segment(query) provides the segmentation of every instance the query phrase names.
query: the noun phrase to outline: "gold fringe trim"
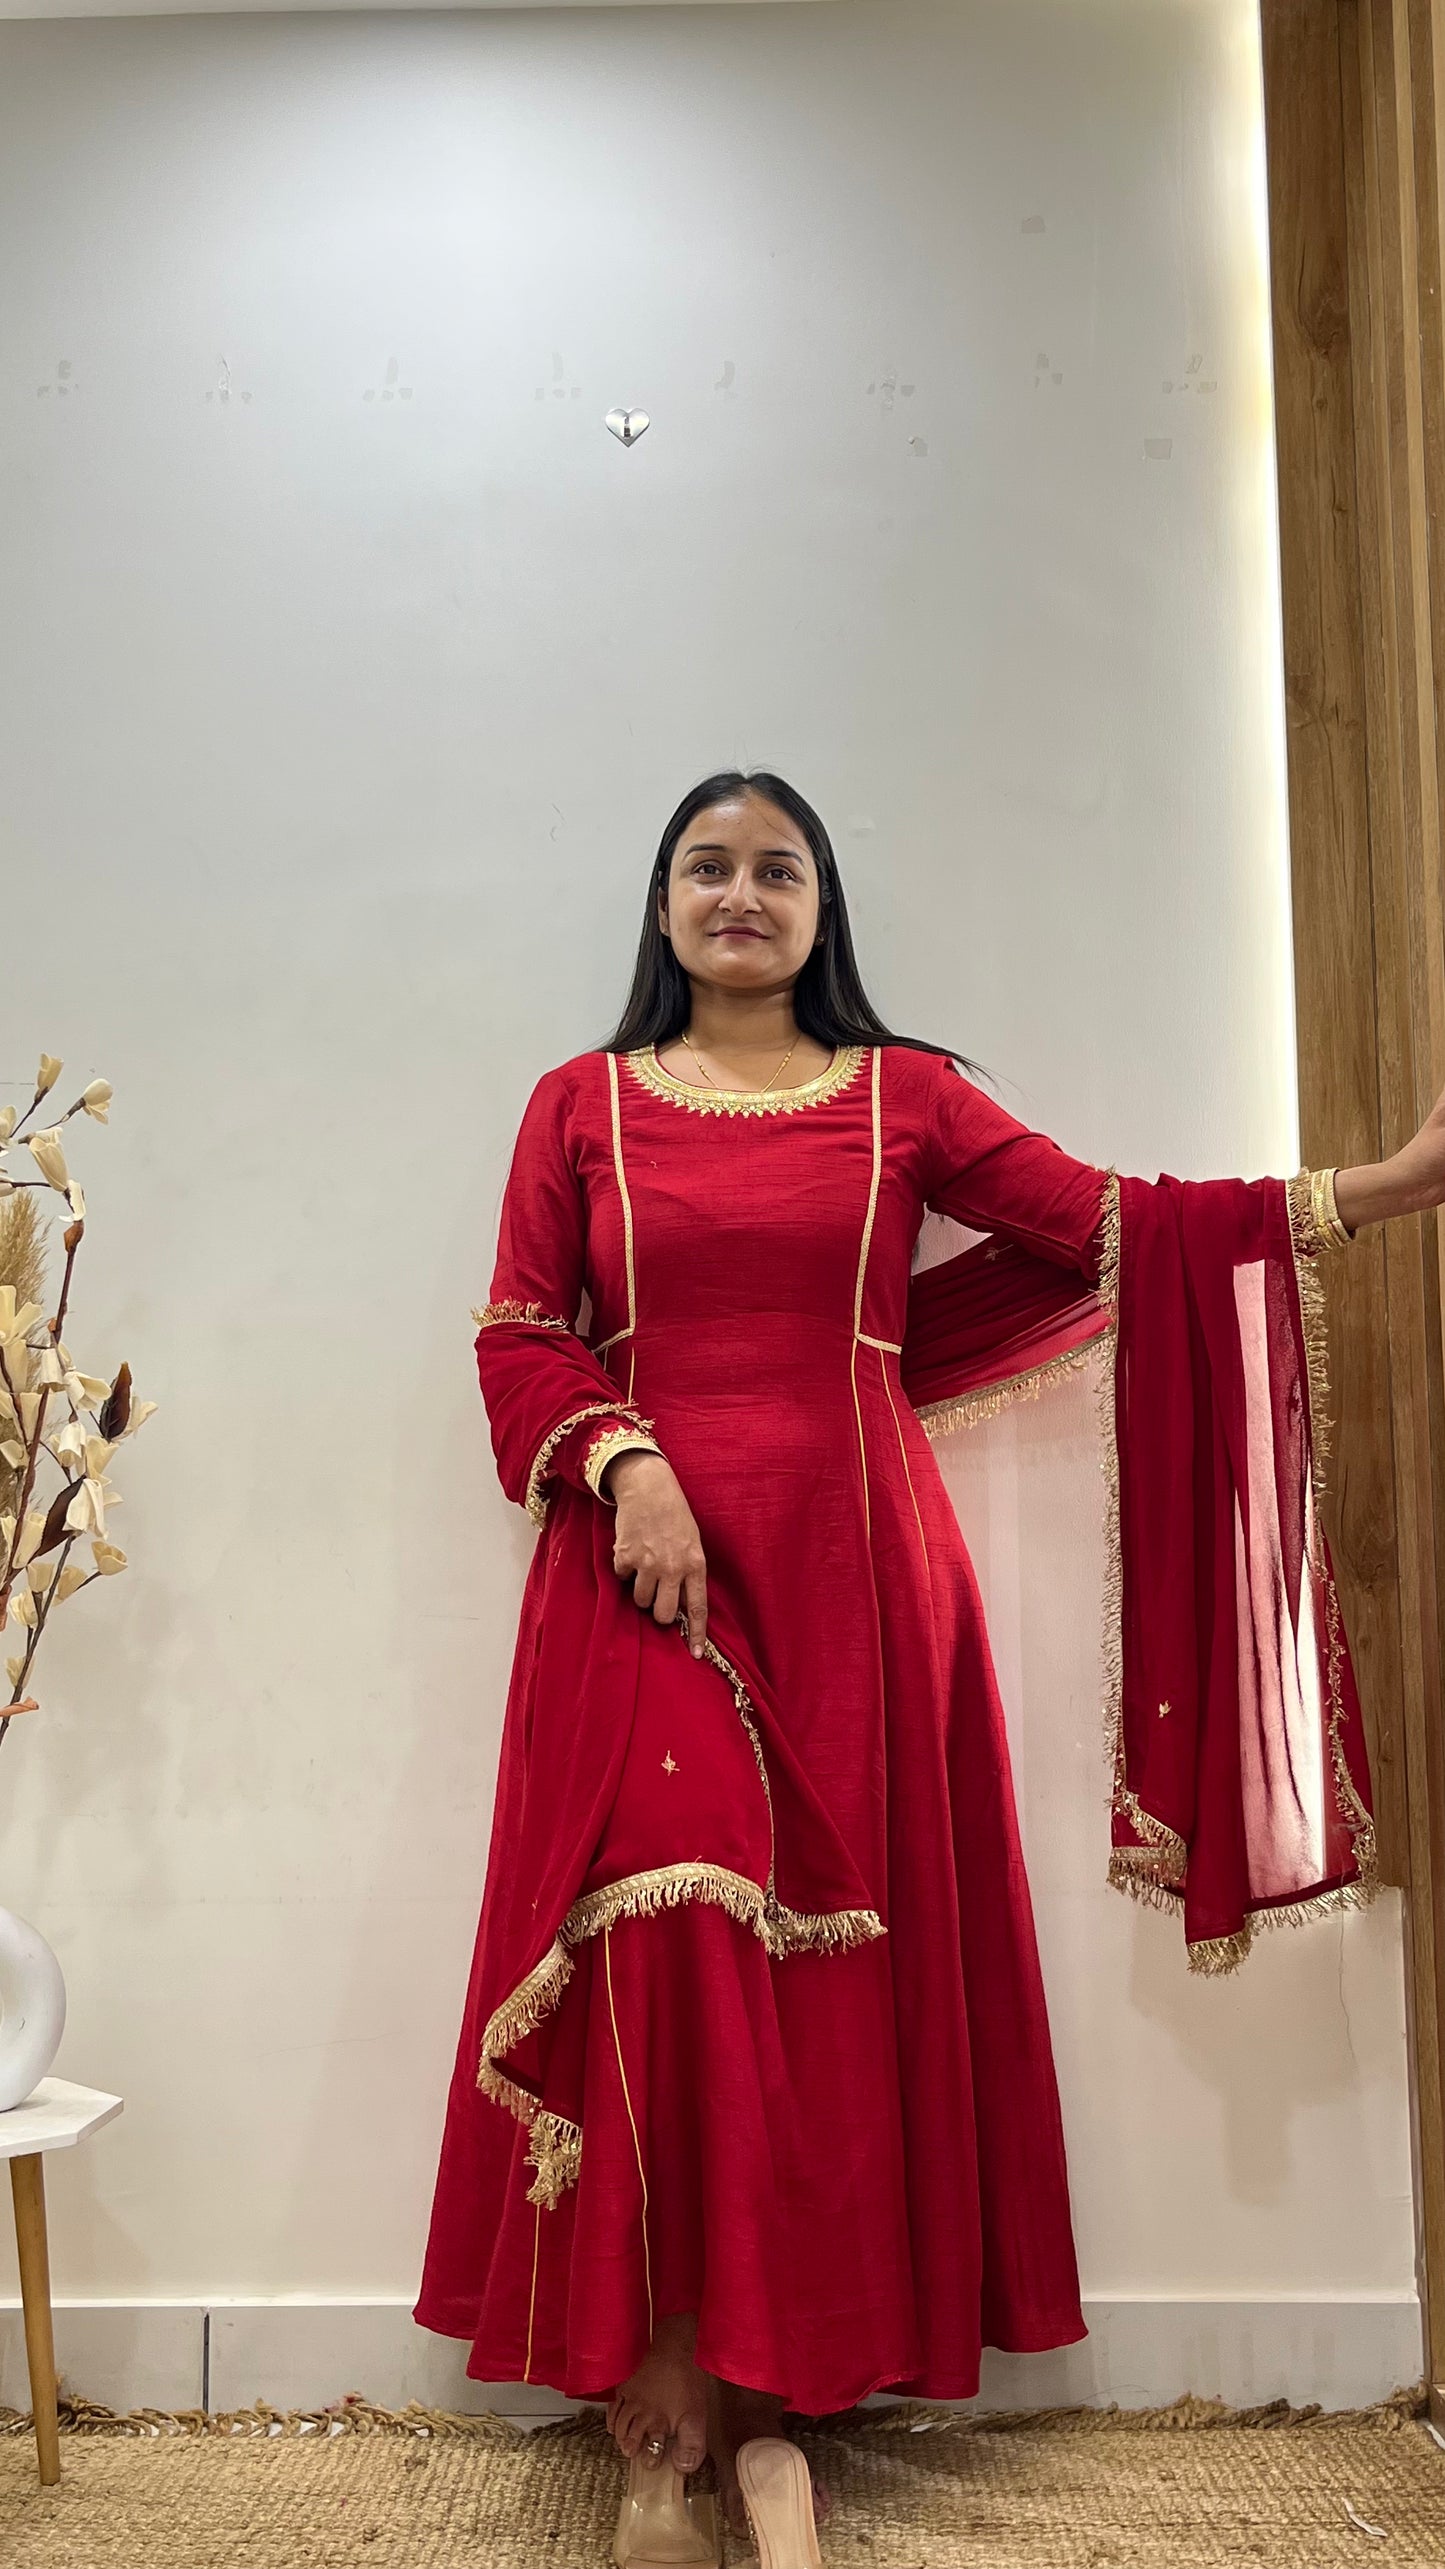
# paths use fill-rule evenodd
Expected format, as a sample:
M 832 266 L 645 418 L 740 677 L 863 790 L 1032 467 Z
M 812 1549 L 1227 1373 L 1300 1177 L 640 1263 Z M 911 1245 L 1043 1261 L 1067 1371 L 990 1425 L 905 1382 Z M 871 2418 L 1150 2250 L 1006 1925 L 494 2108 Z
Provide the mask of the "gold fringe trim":
M 924 1405 L 915 1412 L 932 1441 L 960 1429 L 971 1427 L 999 1415 L 1017 1402 L 1038 1399 L 1042 1392 L 1067 1376 L 1084 1372 L 1097 1347 L 1109 1344 L 1107 1331 L 1082 1345 L 1024 1371 L 958 1397 Z
M 1355 1790 L 1343 1752 L 1343 1667 L 1345 1647 L 1338 1596 L 1321 1541 L 1321 1511 L 1332 1438 L 1327 1304 L 1318 1259 L 1332 1244 L 1319 1225 L 1313 1173 L 1303 1169 L 1287 1183 L 1286 1195 L 1306 1363 L 1312 1509 L 1308 1560 L 1325 1599 L 1326 1682 L 1329 1701 L 1328 1737 L 1337 1804 L 1351 1835 L 1365 1898 L 1372 1897 L 1378 1885 L 1378 1855 L 1374 1823 Z
M 729 1869 L 703 1862 L 680 1862 L 617 1881 L 581 1896 L 566 1916 L 559 1934 L 571 1946 L 609 1928 L 625 1918 L 650 1918 L 695 1899 L 724 1908 L 734 1918 L 756 1930 L 766 1906 L 765 1888 Z
M 580 2126 L 550 2111 L 537 2111 L 531 2119 L 526 2162 L 536 2169 L 536 2180 L 528 2190 L 527 2200 L 542 2208 L 554 2208 L 564 2192 L 577 2183 L 580 2173 L 582 2136 Z
M 879 1915 L 871 1909 L 802 1914 L 785 1906 L 774 1897 L 770 1898 L 759 1933 L 771 1958 L 780 1959 L 799 1952 L 837 1953 L 880 1939 L 887 1932 Z
M 1368 1882 L 1371 1897 L 1378 1886 L 1378 1854 L 1374 1822 L 1355 1790 L 1344 1756 L 1342 1739 L 1344 1639 L 1341 1612 L 1333 1578 L 1320 1565 L 1326 1603 L 1327 1680 L 1330 1703 L 1328 1733 L 1332 1767 L 1338 1803 L 1349 1827 L 1362 1882 Z
M 560 1934 L 540 1961 L 489 2019 L 483 2038 L 483 2060 L 505 2057 L 544 2022 L 559 2002 L 573 1969 Z
M 1287 1182 L 1286 1195 L 1305 1353 L 1311 1453 L 1311 1473 L 1317 1505 L 1326 1487 L 1326 1467 L 1332 1448 L 1333 1423 L 1330 1415 L 1329 1350 L 1326 1297 L 1317 1261 L 1323 1243 L 1315 1223 L 1311 1191 L 1311 1172 L 1303 1171 Z
M 844 1911 L 811 1915 L 786 1909 L 769 1889 L 726 1868 L 701 1861 L 679 1862 L 618 1881 L 581 1896 L 568 1913 L 558 1937 L 571 1947 L 627 1919 L 653 1917 L 696 1899 L 721 1908 L 756 1934 L 773 1959 L 802 1950 L 841 1950 L 875 1939 L 883 1933 L 881 1922 L 873 1911 Z
M 1117 1808 L 1146 1844 L 1117 1846 L 1111 1850 L 1109 1879 L 1115 1879 L 1115 1868 L 1134 1877 L 1152 1881 L 1182 1893 L 1187 1861 L 1187 1847 L 1183 1838 L 1147 1813 L 1132 1792 L 1125 1788 Z
M 770 1840 L 767 1892 L 771 1896 L 773 1889 L 775 1858 L 775 1836 L 771 1790 L 756 1724 L 754 1708 L 739 1673 L 708 1636 L 703 1641 L 704 1656 L 724 1677 L 732 1690 L 736 1711 L 750 1741 L 768 1812 Z M 686 1613 L 679 1616 L 679 1625 L 685 1637 L 687 1629 Z
M 680 1862 L 621 1879 L 580 1896 L 567 1912 L 547 1953 L 488 2020 L 482 2039 L 478 2086 L 528 2127 L 533 2140 L 527 2156 L 538 2172 L 527 2199 L 551 2208 L 580 2172 L 581 2127 L 541 2110 L 537 2099 L 498 2065 L 555 2010 L 574 1970 L 570 1949 L 627 1918 L 650 1918 L 693 1899 L 721 1907 L 756 1934 L 772 1960 L 803 1951 L 840 1952 L 881 1938 L 887 1931 L 874 1909 L 803 1914 L 782 1904 L 775 1891 L 772 1797 L 751 1701 L 739 1673 L 710 1639 L 704 1639 L 704 1655 L 730 1683 L 739 1716 L 751 1742 L 768 1811 L 770 1846 L 767 1884 L 761 1885 L 727 1868 L 700 1861 Z
M 1110 1855 L 1106 1879 L 1110 1886 L 1125 1893 L 1142 1905 L 1170 1913 L 1182 1910 L 1184 1898 L 1183 1888 L 1166 1881 L 1143 1865 L 1137 1865 L 1134 1860 L 1146 1851 L 1127 1848 L 1113 1848 Z
M 539 1529 L 545 1525 L 547 1505 L 544 1487 L 556 1450 L 575 1429 L 591 1418 L 628 1418 L 644 1437 L 651 1438 L 654 1423 L 644 1418 L 624 1401 L 619 1399 L 589 1403 L 558 1423 L 544 1441 L 533 1460 L 523 1503 L 528 1516 Z
M 515 1298 L 504 1298 L 480 1308 L 473 1308 L 471 1316 L 481 1329 L 514 1323 L 570 1333 L 572 1324 L 558 1316 L 547 1313 L 541 1304 L 523 1302 Z
M 1226 1976 L 1245 1962 L 1258 1936 L 1269 1929 L 1310 1925 L 1323 1917 L 1367 1908 L 1378 1894 L 1378 1880 L 1363 1877 L 1307 1899 L 1252 1911 L 1229 1937 L 1188 1941 L 1186 1948 L 1190 1971 L 1202 1976 Z M 1178 1916 L 1185 1906 L 1183 1889 L 1133 1867 L 1130 1860 L 1137 1850 L 1115 1849 L 1110 1856 L 1109 1884 L 1145 1905 Z
M 753 1092 L 697 1089 L 668 1072 L 657 1059 L 655 1046 L 636 1050 L 623 1057 L 630 1072 L 647 1091 L 697 1113 L 751 1116 L 794 1112 L 820 1103 L 853 1083 L 864 1059 L 864 1047 L 841 1047 L 825 1071 L 812 1080 L 788 1090 Z
M 510 2077 L 496 2064 L 546 2020 L 558 2003 L 575 1967 L 560 1941 L 556 1939 L 546 1954 L 491 2018 L 484 2030 L 477 2084 L 491 2100 L 506 2108 L 531 2131 L 543 2112 L 538 2099 Z M 543 2159 L 531 2162 L 537 2167 L 537 2185 L 543 2185 L 546 2159 L 560 2150 L 563 2119 L 553 2116 L 554 2133 L 543 2135 Z M 565 2129 L 576 2136 L 578 2167 L 580 2163 L 580 2127 L 569 2125 Z M 528 2200 L 545 2200 L 533 2187 L 529 2191 Z

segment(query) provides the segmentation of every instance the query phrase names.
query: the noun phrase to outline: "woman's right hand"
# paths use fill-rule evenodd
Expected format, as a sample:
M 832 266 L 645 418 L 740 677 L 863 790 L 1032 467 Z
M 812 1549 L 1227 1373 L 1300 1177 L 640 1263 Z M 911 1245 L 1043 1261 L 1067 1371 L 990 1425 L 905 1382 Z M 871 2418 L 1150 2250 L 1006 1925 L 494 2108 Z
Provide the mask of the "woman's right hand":
M 686 1612 L 688 1643 L 693 1656 L 702 1657 L 707 1623 L 706 1563 L 699 1530 L 671 1464 L 659 1454 L 635 1448 L 617 1455 L 603 1475 L 603 1487 L 616 1506 L 613 1563 L 619 1577 L 632 1580 L 634 1602 L 662 1625 L 676 1622 L 680 1608 Z

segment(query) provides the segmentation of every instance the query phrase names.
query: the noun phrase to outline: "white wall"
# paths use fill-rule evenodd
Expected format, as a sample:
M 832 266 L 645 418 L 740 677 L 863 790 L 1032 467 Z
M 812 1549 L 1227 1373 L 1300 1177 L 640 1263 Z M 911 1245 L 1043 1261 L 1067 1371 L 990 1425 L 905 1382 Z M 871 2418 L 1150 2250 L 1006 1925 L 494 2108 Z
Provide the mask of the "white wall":
M 495 1492 L 468 1350 L 514 1120 L 539 1070 L 601 1036 L 620 1000 L 657 827 L 693 776 L 732 758 L 780 764 L 834 821 L 871 983 L 886 1011 L 993 1064 L 1008 1102 L 1084 1153 L 1148 1172 L 1287 1169 L 1294 1147 L 1256 50 L 1251 5 L 858 5 L 393 19 L 101 22 L 0 29 L 1 784 L 10 931 L 0 1077 L 19 1096 L 40 1045 L 116 1082 L 115 1125 L 76 1147 L 93 1214 L 75 1341 L 165 1403 L 126 1465 L 129 1580 L 71 1608 L 32 1716 L 4 1746 L 0 1892 L 56 1941 L 73 1998 L 62 2071 L 126 2093 L 125 2118 L 52 2176 L 57 2287 L 79 2298 L 407 2296 L 413 2288 L 485 1847 L 488 1797 L 527 1528 Z M 1094 2299 L 1409 2302 L 1413 2268 L 1397 1914 L 1271 1938 L 1236 1983 L 1190 1981 L 1174 1927 L 1105 1893 L 1106 1789 L 1097 1710 L 1098 1479 L 1083 1388 L 1002 1422 L 951 1464 L 987 1587 L 1011 1714 L 1065 2098 L 1085 2285 Z M 630 454 L 601 425 L 611 403 L 646 405 L 655 425 Z

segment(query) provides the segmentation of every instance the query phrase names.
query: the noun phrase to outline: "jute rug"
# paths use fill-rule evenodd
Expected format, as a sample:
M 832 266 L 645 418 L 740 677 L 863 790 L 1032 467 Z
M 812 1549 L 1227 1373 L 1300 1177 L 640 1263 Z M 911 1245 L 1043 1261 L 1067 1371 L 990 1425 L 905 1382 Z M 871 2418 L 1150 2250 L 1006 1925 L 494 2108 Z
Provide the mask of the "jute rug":
M 829 2422 L 800 2436 L 835 2505 L 822 2542 L 827 2569 L 1328 2569 L 1438 2569 L 1445 2560 L 1445 2454 L 1421 2418 L 1419 2394 L 1402 2394 L 1385 2407 L 1345 2417 L 1272 2408 L 1247 2414 L 1192 2400 L 1150 2415 L 1079 2411 L 980 2421 L 914 2405 Z M 235 2419 L 113 2418 L 80 2406 L 68 2414 L 59 2487 L 41 2491 L 23 2421 L 0 2413 L 0 2559 L 7 2569 L 448 2569 L 606 2569 L 621 2480 L 617 2455 L 591 2415 L 524 2434 L 498 2419 L 452 2420 L 419 2410 L 394 2417 L 352 2402 L 311 2420 L 259 2411 Z M 749 2547 L 733 2538 L 729 2563 L 745 2569 Z

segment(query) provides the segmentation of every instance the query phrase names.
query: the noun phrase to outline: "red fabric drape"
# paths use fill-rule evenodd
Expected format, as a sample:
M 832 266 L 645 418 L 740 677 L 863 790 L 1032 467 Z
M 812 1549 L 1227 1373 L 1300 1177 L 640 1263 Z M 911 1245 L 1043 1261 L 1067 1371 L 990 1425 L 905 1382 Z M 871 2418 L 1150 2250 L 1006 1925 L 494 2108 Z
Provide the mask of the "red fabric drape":
M 1359 1705 L 1318 1499 L 1326 1435 L 1323 1315 L 1307 1183 L 1110 1180 L 1102 1280 L 1096 1292 L 1014 1245 L 981 1244 L 913 1278 L 902 1362 L 904 1388 L 937 1432 L 984 1413 L 1017 1387 L 1064 1368 L 1094 1339 L 1107 1341 L 1101 1424 L 1108 1492 L 1104 1675 L 1114 1760 L 1111 1881 L 1182 1915 L 1191 1968 L 1216 1973 L 1238 1965 L 1260 1925 L 1369 1898 L 1376 1872 L 1369 1776 Z

